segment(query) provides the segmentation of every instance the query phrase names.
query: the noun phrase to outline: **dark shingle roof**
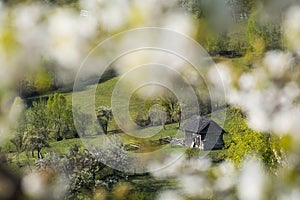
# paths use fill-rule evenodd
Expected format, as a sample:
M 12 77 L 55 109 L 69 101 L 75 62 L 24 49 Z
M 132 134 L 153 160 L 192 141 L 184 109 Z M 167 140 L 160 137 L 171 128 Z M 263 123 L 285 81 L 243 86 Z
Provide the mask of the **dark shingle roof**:
M 209 128 L 208 131 L 211 132 L 225 132 L 217 123 L 210 119 L 201 117 L 202 116 L 197 115 L 193 115 L 184 125 L 180 126 L 180 129 L 186 131 L 195 133 L 199 133 L 200 134 L 209 124 Z

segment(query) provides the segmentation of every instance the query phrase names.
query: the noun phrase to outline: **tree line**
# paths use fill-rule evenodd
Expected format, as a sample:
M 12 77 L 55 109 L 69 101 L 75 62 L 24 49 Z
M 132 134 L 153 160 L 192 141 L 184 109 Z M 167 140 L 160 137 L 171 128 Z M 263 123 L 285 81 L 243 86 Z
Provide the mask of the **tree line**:
M 39 159 L 43 158 L 42 151 L 43 148 L 48 147 L 51 141 L 58 141 L 75 138 L 85 137 L 89 134 L 108 134 L 108 126 L 113 117 L 111 108 L 103 106 L 99 106 L 95 111 L 97 119 L 92 119 L 92 116 L 86 113 L 81 109 L 76 107 L 72 108 L 72 105 L 68 103 L 64 95 L 59 93 L 55 93 L 46 100 L 33 101 L 31 106 L 23 111 L 20 118 L 18 126 L 11 128 L 14 136 L 11 140 L 15 147 L 17 152 L 17 157 L 21 152 L 25 151 L 28 158 L 31 151 L 31 157 L 35 157 L 35 151 Z M 171 98 L 167 96 L 155 100 L 147 101 L 146 104 L 147 109 L 146 114 L 142 111 L 136 116 L 136 123 L 141 126 L 165 125 L 167 123 L 179 123 L 180 127 L 181 108 L 176 98 Z M 99 130 L 91 124 L 93 124 L 92 120 L 96 120 L 99 124 L 102 130 Z M 20 165 L 19 158 L 18 159 L 18 165 Z M 74 119 L 73 114 L 77 116 Z
M 197 41 L 212 55 L 218 55 L 232 57 L 241 56 L 245 55 L 248 61 L 251 62 L 260 58 L 266 50 L 284 49 L 284 38 L 281 25 L 282 24 L 284 9 L 288 8 L 293 2 L 286 2 L 284 7 L 276 13 L 270 13 L 276 11 L 276 6 L 273 11 L 268 10 L 264 10 L 264 5 L 269 5 L 272 1 L 242 0 L 208 1 L 201 0 L 180 0 L 180 5 L 185 9 L 193 14 L 197 23 Z M 277 17 L 262 19 L 262 14 L 276 16 Z M 220 16 L 216 13 L 221 13 Z

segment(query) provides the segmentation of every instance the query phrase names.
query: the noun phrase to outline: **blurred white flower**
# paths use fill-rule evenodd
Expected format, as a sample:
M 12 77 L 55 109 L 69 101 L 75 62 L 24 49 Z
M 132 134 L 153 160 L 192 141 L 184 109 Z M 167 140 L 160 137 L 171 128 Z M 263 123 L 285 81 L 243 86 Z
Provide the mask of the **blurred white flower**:
M 35 172 L 34 172 L 25 176 L 22 180 L 22 187 L 25 193 L 26 194 L 32 198 L 37 199 L 39 199 L 45 196 L 46 190 L 45 186 L 46 186 L 42 176 L 39 174 Z
M 238 195 L 239 199 L 244 200 L 260 200 L 264 199 L 265 190 L 266 182 L 265 178 L 266 178 L 263 170 L 260 164 L 257 160 L 249 160 L 244 163 L 242 169 L 241 176 L 240 174 L 238 185 L 237 183 Z
M 294 6 L 289 9 L 286 15 L 286 17 L 284 23 L 284 33 L 287 40 L 289 46 L 292 51 L 296 52 L 300 52 L 300 36 L 299 38 L 300 30 L 300 22 L 299 24 L 300 18 L 300 6 L 298 5 L 299 6 Z
M 57 10 L 49 19 L 49 24 L 48 28 L 49 36 L 49 49 L 52 56 L 63 66 L 67 68 L 71 68 L 81 62 L 79 51 L 80 47 L 79 42 L 78 32 L 76 18 L 77 18 L 76 13 L 71 10 Z
M 194 27 L 190 18 L 191 16 L 179 11 L 178 12 L 172 13 L 168 15 L 164 18 L 162 23 L 162 27 L 166 28 L 182 33 L 182 34 L 191 35 L 194 31 L 193 29 Z
M 16 122 L 16 119 L 19 119 L 20 114 L 22 113 L 25 107 L 21 98 L 20 97 L 16 97 L 13 102 L 10 108 L 9 114 L 8 115 L 8 119 L 12 122 Z
M 123 27 L 128 17 L 129 8 L 127 0 L 118 0 L 102 1 L 93 0 L 87 1 L 81 0 L 80 5 L 83 10 L 81 11 L 81 15 L 84 16 L 88 16 L 92 18 L 97 20 L 98 24 L 102 30 L 109 31 L 115 31 Z
M 226 161 L 222 163 L 221 163 L 219 167 L 214 170 L 215 174 L 217 178 L 216 182 L 214 186 L 215 187 L 217 191 L 225 191 L 230 189 L 235 186 L 236 182 L 237 173 L 232 163 Z
M 269 51 L 271 52 L 267 52 L 264 59 L 264 63 L 267 67 L 268 71 L 270 72 L 271 76 L 276 78 L 280 78 L 291 65 L 292 63 L 292 58 L 291 54 L 283 52 L 277 51 Z
M 183 200 L 183 198 L 176 192 L 174 191 L 170 191 L 166 190 L 168 191 L 164 191 L 158 195 L 157 199 L 160 200 Z
M 298 138 L 298 128 L 296 120 L 299 115 L 298 104 L 297 100 L 300 94 L 299 84 L 294 80 L 293 73 L 290 69 L 294 66 L 294 60 L 289 52 L 272 51 L 267 53 L 261 66 L 243 74 L 238 79 L 238 86 L 237 88 L 231 80 L 234 77 L 226 67 L 221 67 L 218 65 L 219 70 L 213 69 L 209 71 L 209 79 L 217 91 L 225 90 L 227 95 L 227 101 L 234 105 L 239 107 L 247 113 L 247 118 L 250 128 L 260 131 L 271 131 L 279 134 L 294 133 Z M 221 79 L 216 77 L 215 73 L 220 73 Z
M 295 138 L 299 140 L 300 141 L 299 127 L 300 111 L 300 107 L 298 106 L 296 107 L 294 107 L 288 110 L 282 110 L 276 113 L 276 115 L 274 115 L 274 118 L 271 125 L 272 129 L 273 132 L 279 134 L 294 133 Z
M 248 113 L 248 121 L 249 127 L 254 129 L 255 130 L 261 131 L 263 132 L 268 130 L 269 128 L 269 119 L 266 113 L 259 107 L 258 108 L 249 110 Z
M 228 89 L 230 86 L 232 82 L 231 76 L 231 72 L 227 65 L 223 64 L 217 64 L 216 66 L 209 71 L 208 77 L 210 81 L 215 87 L 220 89 L 221 90 Z
M 246 73 L 242 75 L 239 79 L 239 85 L 241 89 L 245 91 L 249 91 L 249 92 L 255 88 L 257 81 L 257 77 L 249 73 Z
M 47 27 L 48 31 L 48 40 L 50 55 L 55 59 L 64 67 L 71 70 L 78 69 L 79 66 L 83 59 L 86 55 L 88 50 L 88 40 L 95 36 L 97 28 L 97 24 L 95 19 L 90 17 L 83 17 L 78 13 L 70 9 L 57 9 L 49 18 Z
M 98 15 L 97 16 L 99 19 L 101 24 L 101 28 L 108 31 L 114 31 L 121 28 L 125 23 L 127 19 L 129 14 L 128 13 L 129 10 L 128 5 L 128 1 L 126 0 L 109 0 L 111 1 L 106 1 L 106 4 L 98 11 Z
M 22 62 L 23 67 L 25 64 L 27 69 L 37 67 L 37 63 L 40 63 L 47 49 L 46 42 L 47 44 L 46 25 L 42 19 L 47 14 L 48 10 L 44 7 L 38 4 L 31 4 L 27 5 L 21 5 L 15 8 L 13 11 L 14 26 L 16 30 L 16 38 L 22 48 L 18 60 L 20 62 Z
M 213 194 L 212 188 L 205 182 L 207 181 L 204 177 L 192 175 L 183 175 L 179 177 L 180 185 L 185 193 L 189 196 L 193 196 L 195 197 L 199 196 L 204 199 L 208 199 L 212 197 L 212 192 Z
M 282 200 L 299 200 L 300 198 L 300 191 L 297 189 L 293 189 L 291 192 L 287 193 L 280 193 L 279 195 L 279 199 Z
M 88 16 L 87 17 L 79 15 L 79 17 L 77 14 L 77 23 L 76 21 L 77 26 L 77 30 L 80 37 L 82 37 L 82 39 L 88 40 L 96 36 L 98 27 L 97 21 L 95 18 Z M 86 40 L 85 42 L 87 42 Z
M 210 169 L 210 168 L 212 165 L 212 163 L 210 159 L 206 157 L 202 157 L 200 158 L 194 159 L 188 160 L 190 161 L 185 162 L 185 168 L 187 171 L 194 172 L 205 172 Z
M 162 9 L 159 3 L 163 1 L 151 0 L 142 0 L 144 1 L 136 0 L 132 0 L 130 6 L 131 4 L 131 8 L 130 17 L 132 21 L 133 21 L 138 25 L 147 26 L 145 27 L 157 26 L 158 19 L 163 17 L 163 13 L 162 15 L 161 10 Z
M 184 158 L 178 158 L 181 156 L 176 154 L 172 154 L 162 163 L 160 163 L 156 161 L 151 162 L 148 167 L 149 169 L 155 177 L 160 178 L 172 177 L 177 176 L 178 172 L 180 172 L 183 166 L 184 160 Z M 159 169 L 160 170 L 152 171 L 155 169 Z
M 281 92 L 281 95 L 279 95 L 283 97 L 287 100 L 286 101 L 282 103 L 286 105 L 291 105 L 295 99 L 299 97 L 300 95 L 300 90 L 298 85 L 294 82 L 288 82 L 284 87 Z
M 15 19 L 14 24 L 18 31 L 24 31 L 27 29 L 31 30 L 34 29 L 43 15 L 43 11 L 44 13 L 46 11 L 44 7 L 39 5 L 40 4 L 27 4 L 25 5 L 20 5 L 16 7 L 13 11 L 13 18 Z

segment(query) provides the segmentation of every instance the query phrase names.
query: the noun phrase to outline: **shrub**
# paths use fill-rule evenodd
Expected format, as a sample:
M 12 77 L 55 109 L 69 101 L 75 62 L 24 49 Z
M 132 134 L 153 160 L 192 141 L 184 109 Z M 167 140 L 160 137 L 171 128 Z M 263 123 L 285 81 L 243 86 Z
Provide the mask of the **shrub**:
M 196 157 L 198 157 L 200 154 L 201 150 L 198 148 L 188 148 L 187 150 L 186 148 L 185 154 L 186 158 L 190 159 Z

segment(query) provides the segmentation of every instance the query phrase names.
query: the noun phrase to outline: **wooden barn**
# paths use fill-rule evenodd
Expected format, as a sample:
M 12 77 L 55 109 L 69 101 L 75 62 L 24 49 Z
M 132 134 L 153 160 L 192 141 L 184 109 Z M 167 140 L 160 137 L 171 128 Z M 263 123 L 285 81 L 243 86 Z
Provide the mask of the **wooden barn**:
M 217 123 L 210 119 L 206 118 L 204 118 L 198 115 L 194 115 L 183 125 L 179 128 L 184 131 L 185 131 L 185 145 L 188 146 L 193 147 L 197 147 L 203 150 L 211 150 L 222 149 L 224 146 L 223 134 L 226 133 Z

